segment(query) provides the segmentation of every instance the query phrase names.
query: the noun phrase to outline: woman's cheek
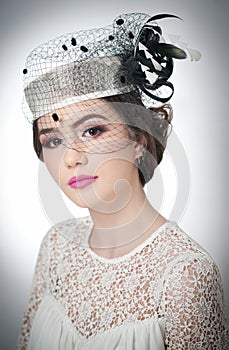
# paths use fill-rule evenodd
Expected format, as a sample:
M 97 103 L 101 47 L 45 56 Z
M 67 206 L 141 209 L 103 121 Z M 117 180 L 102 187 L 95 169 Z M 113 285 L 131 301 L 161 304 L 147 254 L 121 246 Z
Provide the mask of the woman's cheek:
M 45 151 L 44 153 L 44 161 L 47 168 L 50 174 L 56 183 L 61 187 L 63 186 L 63 180 L 64 182 L 63 175 L 63 160 L 57 160 L 54 156 L 53 158 L 49 156 L 48 159 L 45 156 Z
M 110 159 L 106 161 L 96 169 L 96 174 L 99 180 L 94 183 L 94 189 L 97 196 L 101 199 L 109 201 L 113 200 L 117 197 L 117 193 L 125 195 L 127 190 L 129 194 L 130 187 L 134 186 L 132 182 L 135 177 L 136 169 L 134 164 L 128 160 L 124 159 Z M 120 193 L 120 188 L 122 190 Z

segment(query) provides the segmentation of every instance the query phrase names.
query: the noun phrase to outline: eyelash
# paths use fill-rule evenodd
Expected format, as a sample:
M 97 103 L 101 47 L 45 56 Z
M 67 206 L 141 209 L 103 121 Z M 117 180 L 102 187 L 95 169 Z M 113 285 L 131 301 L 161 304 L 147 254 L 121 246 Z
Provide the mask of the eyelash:
M 48 138 L 42 145 L 43 147 L 52 149 L 57 147 L 62 143 L 62 139 L 56 137 L 54 138 Z M 58 141 L 58 144 L 56 144 L 53 146 L 51 146 L 52 141 L 53 142 L 55 142 Z
M 87 137 L 95 139 L 96 138 L 101 134 L 106 131 L 106 128 L 102 126 L 95 126 L 93 127 L 88 128 L 82 133 L 82 137 L 80 138 L 87 138 Z M 61 138 L 55 137 L 50 137 L 42 143 L 42 145 L 43 147 L 52 149 L 56 148 L 61 144 L 63 140 Z M 85 136 L 86 133 L 92 131 L 97 131 L 96 135 Z M 54 145 L 50 145 L 54 142 L 56 142 L 58 143 Z
M 101 126 L 93 126 L 95 127 L 90 127 L 88 128 L 83 132 L 82 137 L 84 137 L 87 132 L 91 131 L 95 131 L 95 130 L 99 131 L 99 133 L 95 135 L 90 135 L 90 137 L 95 138 L 97 137 L 102 133 L 106 131 L 105 127 Z

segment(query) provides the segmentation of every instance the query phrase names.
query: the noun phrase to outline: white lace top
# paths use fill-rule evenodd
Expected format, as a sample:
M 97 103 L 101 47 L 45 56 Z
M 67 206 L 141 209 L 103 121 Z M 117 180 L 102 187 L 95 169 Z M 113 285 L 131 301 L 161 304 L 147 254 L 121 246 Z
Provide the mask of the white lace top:
M 89 217 L 67 221 L 52 228 L 43 240 L 38 258 L 29 305 L 24 317 L 22 330 L 16 349 L 49 350 L 148 350 L 176 349 L 229 350 L 228 335 L 223 307 L 223 294 L 221 281 L 218 269 L 209 255 L 188 236 L 173 222 L 167 222 L 151 235 L 146 241 L 129 253 L 121 257 L 113 259 L 106 259 L 95 254 L 87 244 L 92 225 Z

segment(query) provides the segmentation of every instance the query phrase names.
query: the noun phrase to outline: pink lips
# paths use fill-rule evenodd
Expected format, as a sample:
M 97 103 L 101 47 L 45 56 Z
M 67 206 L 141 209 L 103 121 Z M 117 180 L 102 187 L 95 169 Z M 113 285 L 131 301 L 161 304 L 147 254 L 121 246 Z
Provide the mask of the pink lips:
M 74 176 L 68 181 L 68 185 L 73 188 L 82 188 L 87 186 L 94 182 L 98 177 L 99 176 L 82 175 L 78 175 L 80 176 Z

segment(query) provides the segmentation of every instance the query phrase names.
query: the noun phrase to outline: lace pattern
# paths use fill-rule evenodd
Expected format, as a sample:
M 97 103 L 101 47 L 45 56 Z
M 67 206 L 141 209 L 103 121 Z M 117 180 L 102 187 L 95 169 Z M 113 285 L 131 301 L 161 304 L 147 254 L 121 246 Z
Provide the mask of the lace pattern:
M 206 252 L 188 237 L 176 224 L 171 222 L 164 225 L 140 246 L 130 253 L 122 257 L 110 260 L 98 256 L 88 247 L 87 242 L 92 223 L 89 218 L 83 218 L 68 221 L 53 227 L 43 240 L 38 258 L 30 301 L 24 320 L 21 334 L 18 344 L 18 349 L 26 349 L 33 319 L 41 301 L 48 293 L 60 305 L 79 336 L 85 339 L 104 333 L 121 326 L 132 322 L 140 322 L 150 319 L 157 319 L 165 323 L 165 343 L 166 349 L 221 349 L 228 349 L 228 335 L 223 307 L 223 290 L 219 272 L 215 264 Z

